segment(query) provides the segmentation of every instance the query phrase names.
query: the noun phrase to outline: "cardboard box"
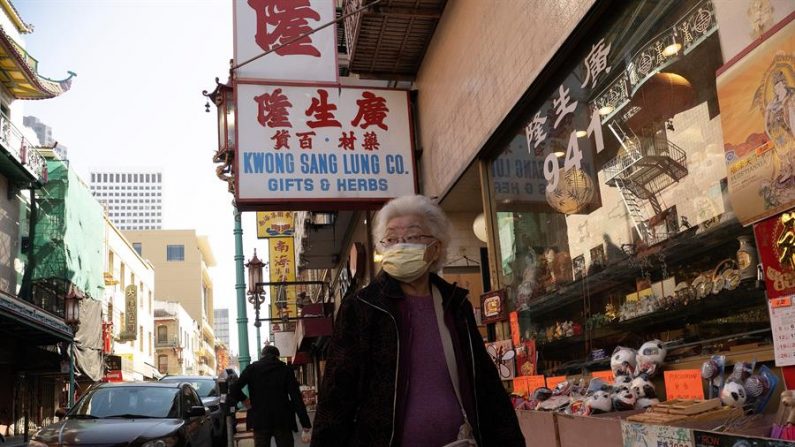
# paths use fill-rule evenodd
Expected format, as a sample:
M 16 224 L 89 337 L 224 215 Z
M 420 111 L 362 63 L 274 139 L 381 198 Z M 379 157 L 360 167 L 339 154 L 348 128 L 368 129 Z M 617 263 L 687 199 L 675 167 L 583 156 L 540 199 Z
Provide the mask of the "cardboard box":
M 526 446 L 551 447 L 560 447 L 558 436 L 555 414 L 551 412 L 547 412 L 524 410 L 516 410 L 520 427 L 525 439 Z

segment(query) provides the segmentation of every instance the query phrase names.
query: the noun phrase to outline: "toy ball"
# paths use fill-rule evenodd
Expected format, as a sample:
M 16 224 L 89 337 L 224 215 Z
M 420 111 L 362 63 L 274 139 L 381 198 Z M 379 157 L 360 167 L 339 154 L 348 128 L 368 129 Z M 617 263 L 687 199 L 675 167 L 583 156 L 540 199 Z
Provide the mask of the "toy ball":
M 613 352 L 611 359 L 611 369 L 614 376 L 623 375 L 629 375 L 633 374 L 636 366 L 636 351 L 630 348 L 617 346 Z
M 639 398 L 656 398 L 656 390 L 654 384 L 644 376 L 640 376 L 632 380 L 630 388 L 635 394 Z
M 538 401 L 544 401 L 550 398 L 553 394 L 552 390 L 548 388 L 544 387 L 540 387 L 533 392 L 532 399 Z
M 616 411 L 625 411 L 634 409 L 637 399 L 635 393 L 628 389 L 621 389 L 613 395 L 613 406 Z
M 567 396 L 571 394 L 572 384 L 568 381 L 564 381 L 557 384 L 552 392 L 552 394 L 556 396 L 560 395 L 563 396 Z
M 655 398 L 644 398 L 646 397 L 637 399 L 635 407 L 637 409 L 646 409 L 650 407 L 659 403 L 659 399 Z
M 738 362 L 734 364 L 733 370 L 730 376 L 729 380 L 736 380 L 742 382 L 749 378 L 753 372 L 753 368 L 751 364 L 747 362 Z
M 706 361 L 702 364 L 701 372 L 702 378 L 707 380 L 711 380 L 717 377 L 720 371 L 719 366 L 715 360 L 711 359 Z
M 744 387 L 747 393 L 748 397 L 755 398 L 766 394 L 770 387 L 767 377 L 760 375 L 755 374 L 750 376 L 744 383 Z
M 740 408 L 744 405 L 747 399 L 747 394 L 745 389 L 741 383 L 734 381 L 727 383 L 721 391 L 720 396 L 721 400 L 724 405 Z
M 586 400 L 586 406 L 590 409 L 592 413 L 609 412 L 612 410 L 613 406 L 610 396 L 607 392 L 603 391 L 597 391 Z

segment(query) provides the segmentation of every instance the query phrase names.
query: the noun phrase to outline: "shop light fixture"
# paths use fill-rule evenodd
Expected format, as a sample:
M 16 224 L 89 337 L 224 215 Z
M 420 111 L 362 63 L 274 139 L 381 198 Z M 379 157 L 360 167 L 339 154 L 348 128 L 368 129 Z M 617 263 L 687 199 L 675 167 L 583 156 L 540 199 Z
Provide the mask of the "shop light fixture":
M 599 107 L 598 113 L 603 116 L 607 115 L 611 113 L 615 110 L 613 106 L 607 105 L 600 108 Z
M 677 55 L 683 46 L 677 41 L 676 37 L 676 33 L 671 34 L 671 43 L 662 50 L 662 54 L 667 57 L 671 57 Z
M 579 138 L 583 138 L 587 136 L 587 131 L 583 130 L 580 130 L 576 131 L 576 136 Z

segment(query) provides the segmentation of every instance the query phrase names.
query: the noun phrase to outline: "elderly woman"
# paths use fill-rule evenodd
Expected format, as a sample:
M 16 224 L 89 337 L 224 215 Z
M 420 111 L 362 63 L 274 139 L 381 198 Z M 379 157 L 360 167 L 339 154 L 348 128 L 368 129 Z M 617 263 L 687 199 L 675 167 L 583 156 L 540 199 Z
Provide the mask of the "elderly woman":
M 403 196 L 388 202 L 375 217 L 374 233 L 382 256 L 382 270 L 372 283 L 342 302 L 330 346 L 314 424 L 312 446 L 380 447 L 395 446 L 417 447 L 466 446 L 520 447 L 525 445 L 515 413 L 477 329 L 467 291 L 446 282 L 434 273 L 444 264 L 450 236 L 450 223 L 440 208 L 425 196 Z

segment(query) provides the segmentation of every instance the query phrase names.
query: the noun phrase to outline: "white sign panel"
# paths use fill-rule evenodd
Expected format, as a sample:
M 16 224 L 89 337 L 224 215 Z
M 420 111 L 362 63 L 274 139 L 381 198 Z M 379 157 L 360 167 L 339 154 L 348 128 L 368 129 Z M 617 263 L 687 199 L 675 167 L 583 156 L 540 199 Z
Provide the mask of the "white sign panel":
M 235 65 L 240 64 L 273 48 L 291 41 L 319 27 L 335 20 L 335 6 L 333 0 L 235 0 L 234 7 L 235 34 L 234 38 L 235 58 Z M 237 69 L 237 79 L 243 79 L 321 82 L 338 82 L 336 36 L 336 25 L 332 25 L 317 32 L 296 41 Z
M 773 336 L 775 359 L 775 365 L 778 367 L 790 366 L 795 365 L 795 305 L 793 305 L 793 299 L 795 296 L 786 296 L 768 300 L 770 317 L 770 322 Z
M 300 209 L 295 202 L 376 202 L 415 192 L 415 176 L 412 149 L 408 92 L 398 90 L 339 87 L 269 85 L 238 83 L 236 91 L 238 132 L 236 158 L 237 202 L 244 206 L 290 204 L 290 209 Z

